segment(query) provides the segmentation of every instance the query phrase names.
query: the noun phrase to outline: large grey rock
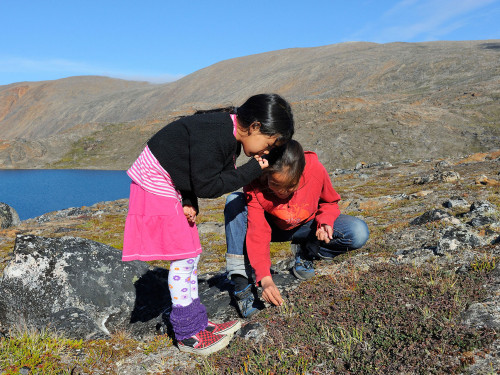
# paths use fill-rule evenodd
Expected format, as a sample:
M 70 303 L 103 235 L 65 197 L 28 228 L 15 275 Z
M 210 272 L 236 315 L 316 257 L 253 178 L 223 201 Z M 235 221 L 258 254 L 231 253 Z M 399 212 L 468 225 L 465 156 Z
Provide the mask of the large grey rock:
M 449 218 L 450 216 L 449 214 L 440 209 L 434 209 L 434 210 L 426 212 L 420 216 L 414 219 L 409 223 L 412 225 L 420 225 L 431 222 L 441 220 L 445 218 Z
M 4 229 L 20 224 L 20 220 L 18 214 L 15 210 L 15 209 L 11 207 L 5 203 L 0 202 L 0 229 Z
M 460 176 L 458 172 L 452 171 L 438 171 L 430 175 L 425 176 L 421 176 L 414 178 L 413 183 L 416 184 L 425 184 L 436 181 L 443 182 L 452 182 L 460 180 Z
M 485 300 L 471 304 L 461 315 L 461 321 L 463 324 L 477 328 L 490 328 L 498 331 L 500 328 L 500 267 L 497 266 L 492 272 L 490 276 L 492 280 L 487 288 L 488 297 Z M 500 340 L 497 339 L 490 345 L 483 355 L 474 357 L 474 363 L 464 371 L 464 374 L 487 374 L 494 373 L 493 369 L 500 369 Z
M 462 215 L 465 220 L 470 219 L 466 222 L 470 226 L 481 232 L 484 244 L 493 244 L 497 243 L 498 233 L 500 226 L 500 215 L 495 205 L 486 200 L 476 201 L 470 206 L 470 211 Z
M 462 323 L 471 326 L 478 328 L 486 327 L 494 329 L 498 331 L 500 328 L 500 268 L 498 265 L 490 274 L 491 281 L 487 288 L 488 297 L 485 300 L 473 303 L 461 314 Z
M 485 245 L 478 236 L 474 233 L 470 231 L 465 228 L 447 227 L 440 231 L 441 236 L 439 240 L 437 245 L 436 254 L 440 255 L 444 255 L 447 253 L 451 253 L 460 252 L 481 246 Z
M 472 204 L 470 208 L 470 212 L 474 214 L 493 214 L 498 213 L 496 209 L 490 202 L 486 201 L 477 201 Z
M 494 296 L 487 299 L 483 301 L 474 303 L 470 305 L 468 309 L 462 314 L 462 319 L 465 324 L 473 326 L 477 328 L 487 327 L 497 330 L 500 328 L 500 297 Z
M 8 264 L 0 281 L 0 325 L 8 328 L 19 324 L 41 328 L 50 328 L 60 331 L 69 337 L 86 339 L 107 337 L 116 331 L 128 331 L 134 338 L 145 339 L 159 333 L 171 333 L 168 320 L 171 304 L 168 286 L 168 270 L 160 268 L 150 269 L 147 264 L 139 261 L 122 262 L 119 250 L 97 242 L 75 237 L 49 238 L 34 236 L 18 236 L 14 250 L 14 259 Z M 205 304 L 210 320 L 220 322 L 238 318 L 237 310 L 230 296 L 233 286 L 224 273 L 199 275 L 200 300 Z M 300 284 L 288 271 L 289 261 L 279 263 L 274 278 L 277 286 L 285 296 Z
M 443 204 L 443 206 L 447 208 L 470 208 L 470 204 L 462 197 L 458 196 L 454 196 L 446 200 Z
M 150 270 L 148 265 L 140 261 L 122 262 L 120 251 L 109 246 L 85 239 L 71 237 L 55 238 L 47 238 L 35 236 L 18 236 L 14 249 L 14 258 L 7 266 L 0 281 L 0 322 L 5 328 L 20 324 L 40 328 L 48 327 L 62 332 L 69 337 L 89 339 L 87 338 L 105 337 L 114 332 L 122 330 L 128 331 L 133 337 L 144 338 L 154 334 L 157 326 L 161 321 L 161 314 L 170 304 L 167 279 L 168 271 L 161 269 Z

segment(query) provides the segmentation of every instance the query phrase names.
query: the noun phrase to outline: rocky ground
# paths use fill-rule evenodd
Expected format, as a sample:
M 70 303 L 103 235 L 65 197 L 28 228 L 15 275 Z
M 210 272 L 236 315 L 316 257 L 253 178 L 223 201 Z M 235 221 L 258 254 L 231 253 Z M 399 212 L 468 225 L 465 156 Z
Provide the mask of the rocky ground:
M 332 262 L 316 262 L 317 278 L 328 277 L 340 283 L 347 277 L 369 275 L 383 265 L 394 267 L 432 270 L 431 274 L 441 269 L 452 270 L 455 276 L 479 270 L 492 271 L 490 280 L 482 286 L 485 293 L 481 300 L 465 305 L 461 314 L 462 323 L 471 327 L 485 327 L 498 333 L 500 329 L 500 276 L 497 265 L 500 258 L 500 152 L 490 152 L 466 157 L 440 160 L 409 160 L 392 164 L 385 162 L 367 164 L 359 161 L 354 169 L 331 170 L 333 184 L 342 197 L 342 212 L 362 218 L 367 222 L 371 232 L 370 240 L 364 248 L 341 257 Z M 31 234 L 49 237 L 73 236 L 87 238 L 121 248 L 123 222 L 126 214 L 127 200 L 104 202 L 90 207 L 72 208 L 25 221 L 18 225 L 0 231 L 0 269 L 4 268 L 12 258 L 12 251 L 16 234 Z M 224 262 L 223 198 L 214 200 L 202 201 L 199 227 L 204 248 L 201 264 L 203 274 L 200 279 L 203 290 L 201 296 L 213 320 L 237 317 L 228 297 L 228 286 L 221 272 Z M 202 359 L 179 353 L 175 347 L 169 345 L 152 353 L 136 351 L 114 362 L 110 369 L 120 374 L 157 373 L 185 373 L 201 367 L 206 374 L 210 366 L 222 365 L 224 359 L 218 358 L 209 365 Z M 301 284 L 292 279 L 287 270 L 291 254 L 286 243 L 272 247 L 277 281 L 293 307 L 296 288 L 309 289 L 309 283 Z M 488 346 L 467 353 L 468 373 L 491 373 L 491 369 L 500 368 L 500 343 L 497 336 Z M 266 321 L 258 317 L 245 323 L 240 335 L 253 342 L 259 342 L 273 336 L 272 327 L 266 325 Z M 167 266 L 157 261 L 156 266 Z M 270 314 L 277 309 L 269 308 Z

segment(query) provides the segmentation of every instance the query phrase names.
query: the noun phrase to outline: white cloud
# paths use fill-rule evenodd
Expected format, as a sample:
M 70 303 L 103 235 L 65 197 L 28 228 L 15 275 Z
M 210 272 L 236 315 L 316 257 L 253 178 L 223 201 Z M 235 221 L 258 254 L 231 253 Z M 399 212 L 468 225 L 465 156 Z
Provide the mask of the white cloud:
M 384 13 L 383 17 L 390 17 L 397 14 L 402 10 L 404 11 L 414 4 L 418 3 L 418 0 L 404 0 L 399 2 L 390 9 Z
M 25 74 L 28 77 L 38 76 L 43 77 L 37 80 L 55 79 L 54 76 L 61 78 L 69 76 L 90 75 L 96 75 L 129 80 L 146 81 L 154 83 L 163 83 L 175 81 L 183 76 L 179 74 L 153 74 L 145 72 L 136 72 L 117 70 L 95 66 L 84 62 L 73 61 L 62 59 L 40 59 L 40 60 L 15 57 L 4 57 L 0 56 L 0 74 L 4 76 L 11 74 L 21 75 Z
M 468 26 L 473 20 L 472 14 L 488 5 L 498 2 L 498 0 L 402 0 L 386 11 L 379 19 L 374 21 L 356 34 L 356 39 L 360 39 L 382 43 L 396 41 L 427 41 L 445 37 L 458 29 Z

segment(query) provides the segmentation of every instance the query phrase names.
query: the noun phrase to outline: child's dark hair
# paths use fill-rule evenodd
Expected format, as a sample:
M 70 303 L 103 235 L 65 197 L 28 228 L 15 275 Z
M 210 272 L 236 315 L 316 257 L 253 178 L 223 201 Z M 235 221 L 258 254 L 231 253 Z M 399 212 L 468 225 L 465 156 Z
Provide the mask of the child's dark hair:
M 299 142 L 294 140 L 291 140 L 280 146 L 273 148 L 266 157 L 269 162 L 269 167 L 264 169 L 263 177 L 267 177 L 275 173 L 284 173 L 288 176 L 286 186 L 282 186 L 285 188 L 293 188 L 298 185 L 305 167 L 305 158 L 303 149 Z
M 294 133 L 294 122 L 291 107 L 287 101 L 277 94 L 259 94 L 251 97 L 242 105 L 238 107 L 236 112 L 239 122 L 247 129 L 252 123 L 257 122 L 261 123 L 260 133 L 270 136 L 279 135 L 276 143 L 286 143 L 291 139 Z
M 229 107 L 210 110 L 198 110 L 196 114 L 211 112 L 228 112 L 237 114 L 238 122 L 245 128 L 249 128 L 253 123 L 258 122 L 261 124 L 260 133 L 271 136 L 278 135 L 277 144 L 281 144 L 285 143 L 291 139 L 294 133 L 294 122 L 291 107 L 287 101 L 277 94 L 257 94 L 249 98 L 239 107 Z

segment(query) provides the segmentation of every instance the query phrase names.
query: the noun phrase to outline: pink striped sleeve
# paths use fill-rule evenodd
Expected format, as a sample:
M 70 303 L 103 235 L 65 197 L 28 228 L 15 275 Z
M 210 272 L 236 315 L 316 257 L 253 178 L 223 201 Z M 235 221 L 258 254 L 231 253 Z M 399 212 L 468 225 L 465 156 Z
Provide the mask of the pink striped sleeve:
M 127 172 L 127 173 L 131 179 L 145 190 L 153 194 L 182 200 L 180 193 L 176 190 L 172 180 L 168 173 L 160 164 L 151 152 L 148 146 L 146 147 Z

